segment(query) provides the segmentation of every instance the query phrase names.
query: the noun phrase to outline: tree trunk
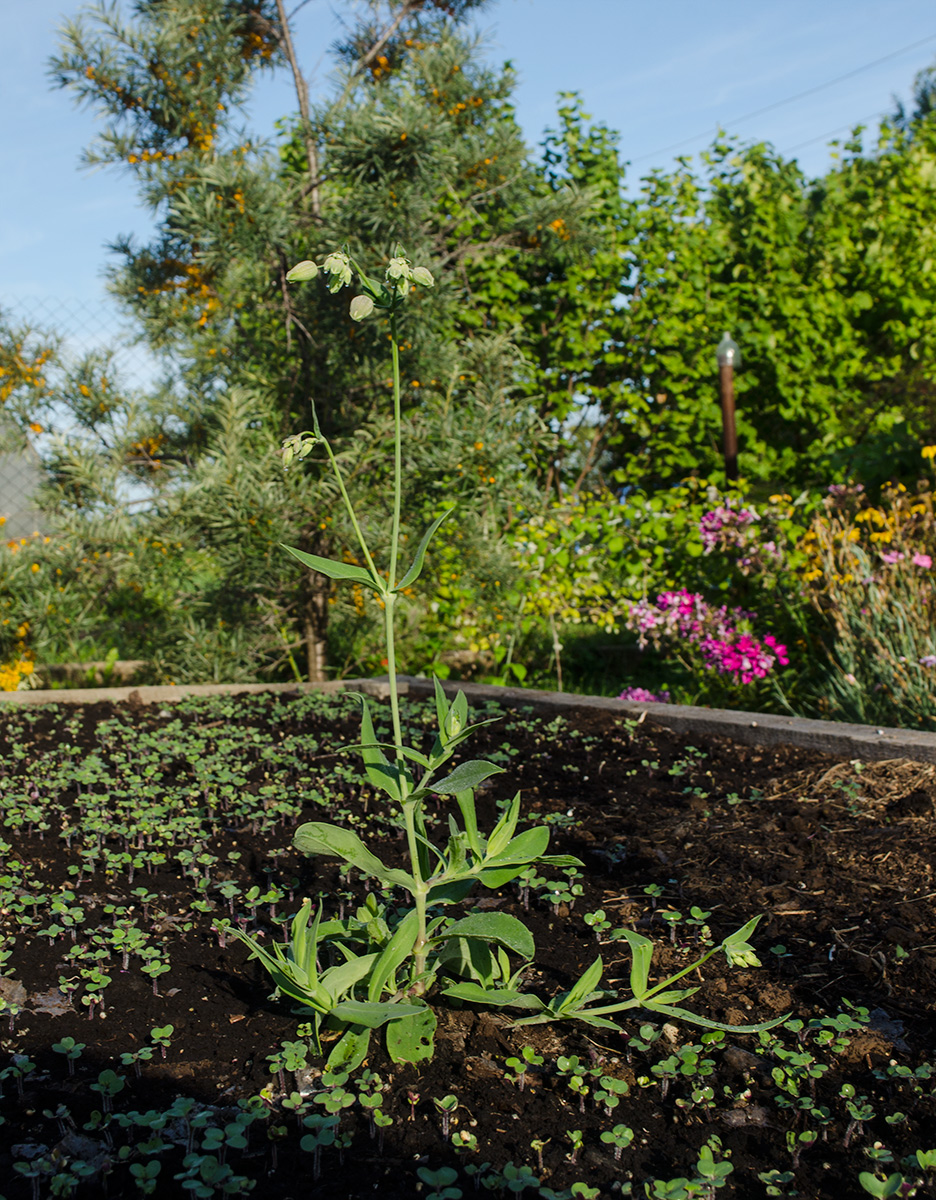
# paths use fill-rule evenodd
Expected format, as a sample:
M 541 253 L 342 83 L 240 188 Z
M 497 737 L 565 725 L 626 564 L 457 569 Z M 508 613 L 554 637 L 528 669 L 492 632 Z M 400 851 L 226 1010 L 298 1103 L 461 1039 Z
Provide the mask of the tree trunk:
M 330 579 L 318 573 L 309 571 L 305 577 L 301 602 L 301 620 L 302 634 L 306 647 L 308 681 L 313 682 L 323 682 L 327 680 L 327 645 L 326 641 L 330 588 Z

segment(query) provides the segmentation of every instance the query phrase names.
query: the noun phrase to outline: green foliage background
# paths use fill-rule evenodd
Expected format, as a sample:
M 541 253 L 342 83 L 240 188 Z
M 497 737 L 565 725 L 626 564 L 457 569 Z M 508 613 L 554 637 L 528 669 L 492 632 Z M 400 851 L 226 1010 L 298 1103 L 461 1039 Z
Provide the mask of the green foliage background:
M 627 599 L 677 586 L 749 608 L 814 664 L 813 648 L 834 636 L 800 587 L 801 540 L 826 486 L 859 479 L 873 495 L 888 478 L 914 478 L 921 446 L 934 442 L 936 146 L 931 70 L 918 78 L 913 111 L 898 111 L 868 148 L 856 130 L 825 177 L 812 181 L 768 146 L 719 137 L 698 165 L 681 158 L 628 195 L 617 135 L 584 113 L 578 96 L 560 92 L 555 125 L 535 152 L 526 147 L 512 108 L 513 71 L 488 67 L 465 22 L 477 3 L 376 3 L 351 10 L 330 93 L 310 106 L 282 4 L 268 0 L 143 0 L 128 14 L 93 7 L 68 24 L 52 68 L 56 81 L 101 118 L 86 160 L 131 173 L 157 224 L 150 243 L 120 242 L 110 286 L 165 368 L 160 386 L 139 394 L 104 353 L 66 362 L 53 332 L 22 329 L 10 314 L 0 329 L 0 399 L 20 438 L 38 421 L 51 430 L 42 498 L 50 541 L 0 549 L 0 659 L 19 653 L 23 622 L 37 662 L 100 658 L 110 649 L 147 661 L 154 680 L 317 678 L 381 670 L 373 602 L 294 569 L 279 542 L 338 557 L 352 545 L 327 474 L 314 458 L 286 477 L 277 456 L 283 438 L 311 424 L 310 397 L 354 487 L 365 492 L 369 538 L 380 548 L 388 534 L 386 346 L 376 323 L 351 323 L 344 297 L 286 286 L 288 266 L 343 245 L 362 262 L 383 263 L 398 245 L 433 270 L 438 287 L 409 306 L 403 333 L 407 473 L 406 532 L 413 539 L 454 498 L 459 518 L 444 525 L 401 637 L 408 669 L 555 684 L 565 654 L 566 684 L 608 690 L 649 673 L 690 699 L 752 703 L 646 656 L 635 659 L 618 617 Z M 720 476 L 720 413 L 712 347 L 730 328 L 745 358 L 736 379 L 741 469 L 787 553 L 783 576 L 740 575 L 730 557 L 703 554 L 697 526 Z M 258 74 L 293 71 L 299 108 L 262 142 L 243 135 L 243 105 Z

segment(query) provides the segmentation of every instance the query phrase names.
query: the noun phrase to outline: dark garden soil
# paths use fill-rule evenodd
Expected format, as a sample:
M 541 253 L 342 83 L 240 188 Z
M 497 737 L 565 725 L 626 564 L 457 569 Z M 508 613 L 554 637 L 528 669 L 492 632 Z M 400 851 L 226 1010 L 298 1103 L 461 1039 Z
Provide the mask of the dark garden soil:
M 582 709 L 559 720 L 509 712 L 470 743 L 465 757 L 499 757 L 507 770 L 479 800 L 485 829 L 497 819 L 497 802 L 521 789 L 526 817 L 552 825 L 551 853 L 572 853 L 585 863 L 581 878 L 531 890 L 526 911 L 516 885 L 463 902 L 516 914 L 533 929 L 538 954 L 523 986 L 545 997 L 567 989 L 600 952 L 605 984 L 626 993 L 630 958 L 614 930 L 627 926 L 655 940 L 653 979 L 679 969 L 756 913 L 765 915 L 753 938 L 763 966 L 730 969 L 721 955 L 706 964 L 688 1007 L 718 1022 L 749 1024 L 787 1013 L 804 1026 L 703 1040 L 705 1029 L 643 1013 L 623 1013 L 622 1035 L 570 1023 L 513 1028 L 507 1016 L 439 1002 L 436 1055 L 418 1066 L 393 1064 L 375 1038 L 367 1068 L 379 1076 L 388 1126 L 375 1132 L 352 1078 L 336 1144 L 316 1153 L 301 1147 L 303 1115 L 322 1112 L 321 1061 L 309 1052 L 306 1069 L 271 1071 L 270 1057 L 300 1037 L 291 1005 L 270 998 L 270 982 L 239 941 L 221 946 L 211 923 L 226 915 L 278 939 L 302 896 L 322 897 L 328 912 L 351 910 L 365 898 L 365 883 L 291 849 L 292 828 L 303 819 L 350 822 L 385 859 L 402 866 L 402 843 L 350 757 L 330 753 L 359 735 L 351 699 L 258 695 L 148 707 L 136 704 L 0 709 L 0 801 L 4 818 L 0 926 L 7 955 L 0 980 L 0 1196 L 212 1196 L 248 1193 L 265 1198 L 426 1197 L 434 1191 L 416 1172 L 449 1166 L 459 1173 L 439 1195 L 536 1194 L 539 1187 L 587 1195 L 851 1198 L 863 1195 L 859 1173 L 900 1174 L 934 1197 L 936 1175 L 908 1158 L 936 1146 L 936 910 L 936 768 L 905 760 L 860 765 L 787 748 L 760 749 L 714 739 L 689 743 L 669 731 Z M 120 921 L 137 926 L 170 968 L 153 978 L 135 949 L 125 962 L 112 937 Z M 706 1142 L 731 1173 L 705 1186 L 699 1152 Z M 595 1102 L 602 1073 L 629 1085 L 615 1108 Z M 504 1063 L 527 1046 L 537 1053 L 522 1089 Z M 604 1134 L 618 1126 L 634 1131 L 619 1158 Z M 108 981 L 90 1006 L 94 949 Z M 446 1137 L 435 1100 L 458 1097 Z M 85 1047 L 71 1059 L 51 1047 L 70 1037 Z M 570 1086 L 572 1056 L 593 1073 Z M 421 742 L 424 709 L 406 708 Z M 841 1029 L 807 1023 L 846 1013 Z M 161 1051 L 150 1031 L 173 1026 Z

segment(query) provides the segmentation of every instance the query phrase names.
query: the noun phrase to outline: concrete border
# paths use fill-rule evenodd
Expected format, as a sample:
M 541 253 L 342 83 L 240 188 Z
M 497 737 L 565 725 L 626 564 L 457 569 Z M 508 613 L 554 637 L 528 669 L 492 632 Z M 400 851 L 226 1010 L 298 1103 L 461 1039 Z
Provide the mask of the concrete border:
M 496 701 L 506 707 L 530 707 L 537 711 L 554 712 L 571 709 L 598 710 L 638 719 L 643 713 L 656 724 L 692 737 L 719 736 L 749 745 L 794 745 L 845 759 L 875 760 L 905 758 L 936 763 L 936 733 L 914 731 L 700 707 L 626 701 L 604 697 L 445 681 L 442 688 L 451 695 L 461 688 L 471 702 Z M 188 696 L 270 692 L 274 693 L 362 691 L 379 698 L 389 695 L 388 681 L 385 677 L 336 681 L 317 684 L 222 684 L 45 690 L 0 693 L 0 705 L 37 705 L 46 703 L 87 704 L 103 701 L 129 701 L 141 704 L 167 703 Z M 433 680 L 408 676 L 398 676 L 399 694 L 421 697 L 433 695 Z

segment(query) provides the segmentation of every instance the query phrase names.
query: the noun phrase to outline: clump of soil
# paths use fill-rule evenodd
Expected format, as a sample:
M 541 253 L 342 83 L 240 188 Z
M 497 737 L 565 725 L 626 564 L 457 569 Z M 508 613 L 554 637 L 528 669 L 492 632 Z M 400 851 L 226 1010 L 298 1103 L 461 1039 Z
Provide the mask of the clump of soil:
M 934 767 L 902 760 L 857 765 L 785 747 L 763 749 L 710 738 L 693 744 L 669 731 L 583 709 L 552 719 L 488 708 L 501 719 L 473 740 L 465 757 L 491 757 L 506 767 L 480 799 L 481 821 L 491 828 L 501 801 L 522 790 L 526 819 L 552 827 L 551 852 L 577 855 L 583 872 L 473 896 L 462 906 L 496 907 L 528 922 L 539 949 L 524 986 L 545 998 L 568 988 L 600 952 L 605 985 L 626 995 L 630 959 L 618 929 L 635 929 L 655 940 L 653 978 L 673 973 L 757 913 L 760 968 L 738 969 L 714 958 L 692 983 L 701 989 L 685 1006 L 713 1021 L 745 1025 L 789 1013 L 794 1023 L 761 1035 L 722 1035 L 644 1013 L 624 1013 L 621 1033 L 568 1024 L 513 1028 L 508 1015 L 438 1002 L 437 1054 L 419 1065 L 392 1063 L 375 1037 L 365 1071 L 342 1084 L 350 1097 L 331 1140 L 319 1131 L 330 1091 L 290 1005 L 270 997 L 270 982 L 239 942 L 219 938 L 214 922 L 233 918 L 273 939 L 304 895 L 321 898 L 328 912 L 352 910 L 367 898 L 367 883 L 290 848 L 298 821 L 329 819 L 352 825 L 387 861 L 402 863 L 403 845 L 386 809 L 339 748 L 359 737 L 353 703 L 345 697 L 252 695 L 148 707 L 104 704 L 0 711 L 2 909 L 0 1185 L 7 1200 L 36 1195 L 156 1196 L 247 1194 L 273 1198 L 443 1195 L 578 1190 L 577 1195 L 680 1195 L 661 1189 L 681 1177 L 705 1196 L 707 1160 L 731 1166 L 717 1178 L 720 1197 L 859 1195 L 860 1172 L 901 1173 L 932 1196 L 934 1174 L 910 1159 L 935 1144 L 933 1001 L 936 966 Z M 429 736 L 429 707 L 412 704 L 405 711 L 415 740 Z M 140 930 L 151 955 L 121 951 L 120 924 Z M 522 1077 L 505 1063 L 526 1048 L 531 1061 Z M 457 1097 L 449 1118 L 436 1100 Z M 96 989 L 94 965 L 109 981 Z M 382 1127 L 372 1116 L 378 1091 Z

